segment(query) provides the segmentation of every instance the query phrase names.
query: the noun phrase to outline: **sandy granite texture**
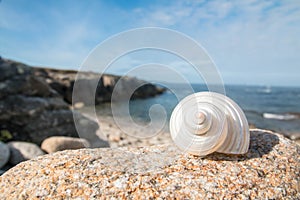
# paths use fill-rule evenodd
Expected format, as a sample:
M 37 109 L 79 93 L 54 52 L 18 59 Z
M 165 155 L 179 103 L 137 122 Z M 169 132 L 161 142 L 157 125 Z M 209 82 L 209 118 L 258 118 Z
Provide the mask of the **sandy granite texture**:
M 251 131 L 251 139 L 249 152 L 244 155 L 228 155 L 215 153 L 203 158 L 190 155 L 181 152 L 173 145 L 159 145 L 139 148 L 135 147 L 69 150 L 46 155 L 19 164 L 0 177 L 0 199 L 100 199 L 149 199 L 153 198 L 168 199 L 290 199 L 300 199 L 300 150 L 298 145 L 278 134 L 257 129 Z

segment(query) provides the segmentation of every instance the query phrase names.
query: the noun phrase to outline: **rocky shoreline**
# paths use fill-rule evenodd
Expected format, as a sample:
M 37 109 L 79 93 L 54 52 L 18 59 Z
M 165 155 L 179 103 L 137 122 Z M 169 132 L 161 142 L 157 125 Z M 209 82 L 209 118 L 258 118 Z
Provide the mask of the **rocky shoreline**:
M 52 199 L 81 198 L 85 199 L 110 198 L 132 199 L 145 198 L 176 198 L 183 199 L 187 198 L 216 199 L 295 199 L 300 198 L 300 150 L 297 144 L 279 134 L 267 130 L 251 129 L 250 149 L 246 155 L 228 155 L 215 153 L 204 158 L 189 155 L 178 150 L 173 143 L 169 133 L 165 130 L 150 138 L 137 138 L 129 135 L 119 128 L 111 116 L 101 116 L 99 122 L 87 114 L 74 109 L 71 104 L 72 100 L 72 91 L 77 71 L 36 68 L 31 67 L 24 64 L 0 58 L 0 190 L 0 199 L 24 199 L 33 198 Z M 146 98 L 161 94 L 165 89 L 134 78 L 127 78 L 123 83 L 125 88 L 131 84 L 142 85 L 132 98 Z M 120 76 L 104 75 L 100 80 L 95 101 L 98 104 L 109 101 L 113 88 Z M 90 81 L 95 81 L 96 73 L 83 73 L 82 88 L 87 87 Z M 77 119 L 77 125 L 83 133 L 88 133 L 79 137 L 73 119 L 74 114 Z M 147 135 L 147 129 L 132 130 L 132 134 Z M 82 104 L 86 102 L 76 102 Z
M 98 125 L 93 121 L 86 118 L 76 111 L 73 111 L 71 107 L 73 87 L 77 71 L 67 70 L 60 70 L 30 67 L 22 63 L 0 58 L 0 140 L 5 142 L 12 140 L 30 141 L 39 145 L 41 141 L 50 136 L 58 135 L 65 136 L 77 137 L 73 119 L 73 113 L 83 124 L 90 129 L 85 132 L 94 132 L 98 129 Z M 98 84 L 95 101 L 96 105 L 110 100 L 113 89 L 120 77 L 109 75 L 103 75 Z M 121 83 L 125 85 L 139 85 L 144 84 L 133 94 L 132 98 L 146 98 L 161 94 L 164 89 L 146 82 L 133 78 L 128 78 Z M 85 72 L 81 77 L 80 81 L 84 83 L 80 85 L 84 90 L 88 90 L 89 83 L 95 81 L 97 74 Z
M 90 142 L 92 147 L 108 147 L 108 142 L 98 137 L 96 133 L 99 129 L 98 123 L 93 119 L 86 117 L 72 108 L 72 92 L 77 72 L 72 70 L 61 70 L 44 68 L 32 67 L 22 63 L 0 58 L 0 141 L 5 143 L 14 142 L 24 142 L 17 145 L 26 146 L 25 149 L 35 149 L 39 148 L 44 140 L 53 136 L 64 136 L 74 138 L 79 138 L 77 128 L 86 133 L 85 139 Z M 135 78 L 126 77 L 122 82 L 124 87 L 140 86 L 132 96 L 132 98 L 146 98 L 161 94 L 165 89 Z M 95 105 L 110 101 L 113 90 L 117 82 L 122 77 L 111 75 L 102 75 L 97 87 L 95 98 Z M 88 72 L 82 72 L 79 79 L 82 90 L 88 90 L 89 84 L 98 78 L 99 74 Z M 17 163 L 13 162 L 5 166 L 0 166 L 1 170 L 6 170 Z M 27 156 L 18 160 L 33 158 Z M 83 105 L 87 102 L 74 102 Z M 74 118 L 75 117 L 77 123 L 75 127 Z

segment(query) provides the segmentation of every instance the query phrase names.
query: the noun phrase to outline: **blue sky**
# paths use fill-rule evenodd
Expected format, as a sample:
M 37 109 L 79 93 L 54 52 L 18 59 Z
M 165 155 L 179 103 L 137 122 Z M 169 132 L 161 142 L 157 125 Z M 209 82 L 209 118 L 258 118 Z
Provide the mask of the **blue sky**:
M 0 0 L 0 55 L 6 58 L 14 59 L 38 66 L 48 66 L 58 68 L 77 69 L 92 49 L 101 42 L 114 34 L 134 28 L 147 27 L 151 26 L 169 28 L 184 33 L 198 41 L 207 51 L 216 64 L 225 83 L 234 84 L 300 86 L 300 0 L 270 1 L 253 0 L 237 1 L 214 0 L 204 1 L 199 0 L 191 1 L 176 0 L 172 1 L 162 0 L 145 0 L 129 1 L 124 0 L 102 1 L 71 1 L 64 0 L 60 1 L 18 0 Z M 118 64 L 129 69 L 139 58 L 141 63 L 157 54 L 153 53 L 146 60 L 145 52 L 143 56 L 133 55 L 129 58 L 121 60 Z M 185 73 L 191 82 L 197 82 L 197 78 L 193 76 L 193 71 Z M 121 73 L 121 69 L 115 68 L 112 73 Z M 174 58 L 166 56 L 166 60 Z

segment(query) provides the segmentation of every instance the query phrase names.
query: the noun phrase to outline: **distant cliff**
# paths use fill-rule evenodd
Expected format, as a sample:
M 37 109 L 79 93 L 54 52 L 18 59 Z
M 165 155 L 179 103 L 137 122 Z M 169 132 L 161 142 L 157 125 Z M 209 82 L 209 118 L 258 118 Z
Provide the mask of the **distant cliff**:
M 0 80 L 7 78 L 15 73 L 18 73 L 18 75 L 24 74 L 24 76 L 29 74 L 33 77 L 31 77 L 27 80 L 32 83 L 38 80 L 43 83 L 39 85 L 33 85 L 37 88 L 31 88 L 33 91 L 46 92 L 45 89 L 46 88 L 54 90 L 52 92 L 56 93 L 63 97 L 66 102 L 70 104 L 72 101 L 72 94 L 74 83 L 77 73 L 77 71 L 73 70 L 62 70 L 46 68 L 35 67 L 31 67 L 22 63 L 4 59 L 0 58 L 0 63 L 1 71 Z M 146 98 L 155 96 L 161 94 L 165 91 L 165 88 L 160 87 L 139 79 L 132 77 L 127 77 L 122 80 L 122 87 L 125 88 L 125 93 L 127 87 L 133 87 L 136 85 L 142 85 L 133 94 L 131 98 L 133 99 L 142 98 Z M 104 74 L 99 81 L 96 93 L 96 97 L 95 102 L 97 104 L 104 102 L 109 102 L 111 99 L 111 95 L 116 84 L 121 77 L 114 75 Z M 81 82 L 86 82 L 81 86 L 87 86 L 92 82 L 98 80 L 99 74 L 91 72 L 81 72 Z M 40 87 L 44 87 L 44 91 L 40 91 L 42 88 Z M 8 90 L 14 88 L 7 88 Z

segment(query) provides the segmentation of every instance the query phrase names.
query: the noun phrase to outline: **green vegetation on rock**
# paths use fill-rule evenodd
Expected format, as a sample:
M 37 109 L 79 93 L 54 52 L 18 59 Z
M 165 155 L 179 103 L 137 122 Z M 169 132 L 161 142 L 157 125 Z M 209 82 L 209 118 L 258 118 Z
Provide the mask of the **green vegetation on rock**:
M 12 134 L 7 130 L 0 130 L 0 141 L 5 141 L 9 140 L 13 138 Z

